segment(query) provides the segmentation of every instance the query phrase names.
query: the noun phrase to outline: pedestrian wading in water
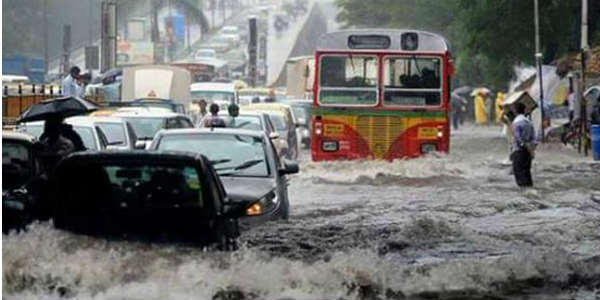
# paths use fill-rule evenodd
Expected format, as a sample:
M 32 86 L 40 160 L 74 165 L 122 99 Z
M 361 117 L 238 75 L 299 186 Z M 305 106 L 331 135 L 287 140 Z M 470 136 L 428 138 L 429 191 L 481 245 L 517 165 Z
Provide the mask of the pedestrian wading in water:
M 517 185 L 520 187 L 531 187 L 533 186 L 531 170 L 532 161 L 535 155 L 536 141 L 535 136 L 535 130 L 530 120 L 525 115 L 526 108 L 524 104 L 518 102 L 515 107 L 516 116 L 512 123 L 513 139 L 511 159 L 513 167 L 513 173 L 515 177 Z

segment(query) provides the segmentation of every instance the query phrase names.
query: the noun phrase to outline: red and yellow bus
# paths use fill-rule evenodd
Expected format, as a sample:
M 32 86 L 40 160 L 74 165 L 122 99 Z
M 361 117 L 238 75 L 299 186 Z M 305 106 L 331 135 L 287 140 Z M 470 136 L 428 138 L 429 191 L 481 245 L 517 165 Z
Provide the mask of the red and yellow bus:
M 423 31 L 405 30 L 352 30 L 325 34 L 319 40 L 315 57 L 314 110 L 312 119 L 311 148 L 313 160 L 383 159 L 388 160 L 417 157 L 432 151 L 449 152 L 449 115 L 450 79 L 453 69 L 448 45 L 443 37 Z

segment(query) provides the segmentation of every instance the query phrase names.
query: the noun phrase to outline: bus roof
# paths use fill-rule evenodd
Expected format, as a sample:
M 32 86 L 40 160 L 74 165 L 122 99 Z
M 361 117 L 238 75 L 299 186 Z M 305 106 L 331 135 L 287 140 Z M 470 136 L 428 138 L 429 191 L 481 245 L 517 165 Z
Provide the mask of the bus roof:
M 328 33 L 321 36 L 317 45 L 317 49 L 321 51 L 326 50 L 358 51 L 373 50 L 382 50 L 418 52 L 444 52 L 449 50 L 448 44 L 442 36 L 432 33 L 424 31 L 403 29 L 356 29 L 354 30 L 347 30 Z M 418 37 L 417 47 L 413 49 L 407 49 L 402 47 L 402 36 L 405 34 L 411 34 Z M 379 37 L 387 37 L 388 43 L 383 42 Z M 351 38 L 355 39 L 351 44 Z

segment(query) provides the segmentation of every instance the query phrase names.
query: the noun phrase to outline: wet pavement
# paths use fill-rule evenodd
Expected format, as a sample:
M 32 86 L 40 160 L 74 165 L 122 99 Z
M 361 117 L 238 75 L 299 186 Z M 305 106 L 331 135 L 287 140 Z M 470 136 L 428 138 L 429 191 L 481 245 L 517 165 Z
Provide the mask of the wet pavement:
M 516 188 L 508 166 L 501 162 L 507 158 L 507 146 L 498 128 L 465 127 L 453 134 L 450 155 L 434 155 L 421 159 L 388 163 L 374 161 L 310 163 L 305 152 L 300 174 L 291 177 L 290 194 L 292 209 L 289 221 L 268 223 L 245 232 L 240 240 L 243 249 L 233 253 L 218 252 L 185 245 L 108 240 L 77 235 L 53 229 L 49 223 L 34 224 L 27 233 L 3 235 L 3 293 L 6 299 L 51 299 L 68 297 L 77 299 L 432 299 L 600 299 L 600 165 L 561 145 L 545 145 L 541 147 L 533 166 L 535 189 L 522 191 Z

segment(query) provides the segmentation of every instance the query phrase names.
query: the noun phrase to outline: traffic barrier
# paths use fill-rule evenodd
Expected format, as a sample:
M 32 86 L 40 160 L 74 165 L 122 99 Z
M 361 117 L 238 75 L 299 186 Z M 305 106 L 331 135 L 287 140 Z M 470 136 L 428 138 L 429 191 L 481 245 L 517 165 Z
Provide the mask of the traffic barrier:
M 16 123 L 17 118 L 32 105 L 46 100 L 61 97 L 62 92 L 60 87 L 41 85 L 42 86 L 30 85 L 24 86 L 19 84 L 19 85 L 8 86 L 8 85 L 3 86 L 2 107 L 2 122 L 4 126 Z M 94 97 L 88 97 L 88 99 L 97 103 L 100 103 L 104 100 L 99 95 Z
M 591 137 L 592 147 L 593 157 L 596 161 L 600 160 L 600 125 L 592 125 L 591 128 Z

